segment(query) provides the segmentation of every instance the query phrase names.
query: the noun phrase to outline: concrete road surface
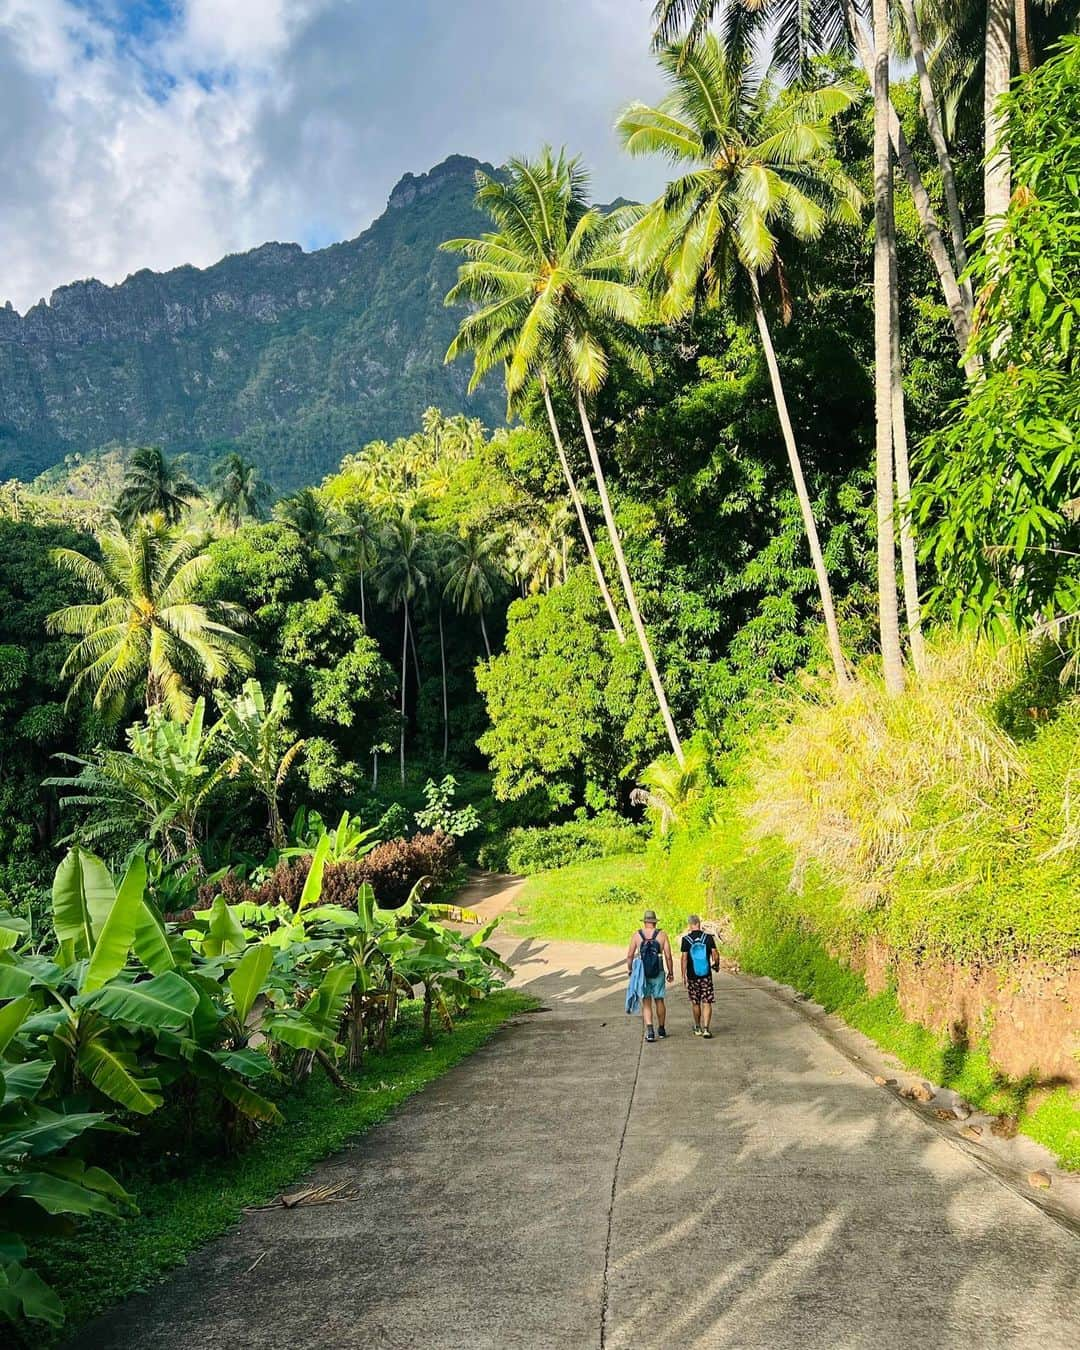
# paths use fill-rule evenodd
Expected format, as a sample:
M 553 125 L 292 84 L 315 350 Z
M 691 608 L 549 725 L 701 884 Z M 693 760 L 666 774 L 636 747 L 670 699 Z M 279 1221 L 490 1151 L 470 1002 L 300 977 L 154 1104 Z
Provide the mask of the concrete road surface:
M 349 1180 L 361 1190 L 358 1201 L 255 1213 L 158 1288 L 88 1328 L 73 1344 L 86 1350 L 423 1350 L 671 1350 L 681 1347 L 793 1350 L 927 1346 L 1071 1350 L 1080 1345 L 1080 1238 L 993 1176 L 854 1065 L 793 1008 L 751 981 L 719 976 L 712 1042 L 692 1038 L 683 992 L 673 993 L 668 1042 L 642 1044 L 639 1020 L 624 1016 L 622 951 L 587 945 L 503 940 L 522 987 L 539 992 L 549 1010 L 523 1018 L 313 1175 L 318 1184 Z

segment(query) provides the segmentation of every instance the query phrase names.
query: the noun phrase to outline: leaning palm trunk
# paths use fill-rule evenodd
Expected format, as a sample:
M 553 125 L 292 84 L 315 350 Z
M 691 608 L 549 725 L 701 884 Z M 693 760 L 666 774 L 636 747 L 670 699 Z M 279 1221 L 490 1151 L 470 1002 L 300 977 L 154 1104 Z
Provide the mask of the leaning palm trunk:
M 1001 108 L 1001 97 L 1009 88 L 1014 0 L 988 0 L 985 47 L 984 107 L 985 148 L 984 171 L 984 208 L 987 234 L 996 233 L 1000 228 L 1009 205 L 1011 169 L 1007 119 Z
M 957 344 L 962 355 L 966 352 L 971 330 L 971 308 L 958 282 L 956 269 L 948 253 L 932 203 L 890 99 L 885 108 L 889 137 L 906 180 L 919 218 L 928 252 L 937 273 L 952 323 Z M 859 21 L 853 0 L 845 0 L 845 10 L 850 31 L 866 73 L 873 83 L 875 61 L 873 49 Z M 965 369 L 970 379 L 978 374 L 977 364 L 965 359 Z
M 483 611 L 481 608 L 479 615 L 480 625 L 486 653 L 487 659 L 490 660 L 492 656 L 492 652 Z
M 542 374 L 541 384 L 550 427 L 560 463 L 576 513 L 593 570 L 615 632 L 620 643 L 625 643 L 625 633 L 604 576 L 584 510 L 583 504 L 565 452 L 555 415 L 546 378 Z
M 443 746 L 442 759 L 445 766 L 448 758 L 448 699 L 443 617 L 441 601 L 438 607 L 438 619 L 442 691 L 443 731 Z
M 926 59 L 921 32 L 913 0 L 901 0 L 912 54 L 918 77 L 922 108 L 941 174 L 947 212 L 952 240 L 956 272 L 962 275 L 967 266 L 966 244 L 953 166 L 941 122 Z M 961 275 L 959 283 L 969 315 L 973 304 L 970 284 Z
M 578 409 L 609 537 L 615 557 L 625 597 L 673 751 L 681 767 L 685 762 L 685 758 L 648 637 L 641 617 L 612 510 L 605 479 L 583 397 L 579 391 L 577 397 Z
M 400 702 L 401 727 L 400 732 L 400 774 L 402 786 L 405 782 L 405 751 L 406 729 L 406 688 L 409 632 L 409 613 L 407 599 L 403 604 L 403 635 Z
M 903 691 L 904 683 L 897 598 L 894 530 L 892 379 L 892 312 L 891 293 L 894 279 L 890 259 L 893 228 L 892 155 L 889 127 L 889 71 L 888 0 L 873 0 L 874 57 L 873 74 L 874 120 L 873 162 L 875 213 L 874 287 L 876 475 L 878 588 L 880 641 L 886 690 L 893 695 Z
M 773 394 L 815 573 L 826 629 L 829 649 L 838 685 L 843 688 L 849 684 L 849 675 L 842 648 L 830 584 L 810 499 L 803 473 L 767 319 L 762 306 L 757 274 L 750 269 L 749 274 L 755 317 L 769 373 Z
M 904 602 L 912 662 L 916 675 L 923 676 L 926 664 L 914 536 L 910 510 L 910 473 L 903 384 L 903 371 L 900 345 L 898 271 L 895 241 L 893 236 L 890 240 L 891 370 L 892 428 L 897 490 L 897 505 Z

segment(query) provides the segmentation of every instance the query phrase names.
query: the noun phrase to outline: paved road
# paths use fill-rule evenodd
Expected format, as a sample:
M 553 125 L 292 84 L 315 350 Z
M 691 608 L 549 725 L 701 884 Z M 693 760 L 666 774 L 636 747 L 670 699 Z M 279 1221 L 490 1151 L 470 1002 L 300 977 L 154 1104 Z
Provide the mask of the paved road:
M 1080 1343 L 1080 1239 L 992 1176 L 853 1065 L 792 1008 L 751 982 L 720 976 L 712 1043 L 693 1039 L 681 999 L 675 1000 L 668 1042 L 643 1046 L 638 1026 L 622 1013 L 622 953 L 609 948 L 530 941 L 507 944 L 520 984 L 541 994 L 549 1011 L 525 1017 L 314 1174 L 318 1183 L 350 1182 L 361 1189 L 359 1201 L 255 1213 L 164 1285 L 87 1330 L 74 1345 L 108 1350 L 354 1350 L 649 1350 L 673 1347 L 796 1350 L 932 1345 L 1074 1350 Z

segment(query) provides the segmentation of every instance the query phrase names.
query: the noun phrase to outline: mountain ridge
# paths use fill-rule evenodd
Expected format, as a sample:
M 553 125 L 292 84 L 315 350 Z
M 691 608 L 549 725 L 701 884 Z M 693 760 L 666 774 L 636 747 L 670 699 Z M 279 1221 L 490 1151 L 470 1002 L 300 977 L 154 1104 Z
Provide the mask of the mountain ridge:
M 385 210 L 359 236 L 308 252 L 295 242 L 269 241 L 201 268 L 185 264 L 161 273 L 143 268 L 112 286 L 93 278 L 66 283 L 21 316 L 10 304 L 0 310 L 0 477 L 33 477 L 74 451 L 87 452 L 108 444 L 150 441 L 204 463 L 232 446 L 252 455 L 280 487 L 293 487 L 333 469 L 343 453 L 368 440 L 408 433 L 429 403 L 481 417 L 490 424 L 502 420 L 502 400 L 494 386 L 467 395 L 467 370 L 443 366 L 443 356 L 459 319 L 441 303 L 453 280 L 457 262 L 436 247 L 446 238 L 476 232 L 485 226 L 472 203 L 475 173 L 492 165 L 454 154 L 424 174 L 405 173 L 389 194 Z

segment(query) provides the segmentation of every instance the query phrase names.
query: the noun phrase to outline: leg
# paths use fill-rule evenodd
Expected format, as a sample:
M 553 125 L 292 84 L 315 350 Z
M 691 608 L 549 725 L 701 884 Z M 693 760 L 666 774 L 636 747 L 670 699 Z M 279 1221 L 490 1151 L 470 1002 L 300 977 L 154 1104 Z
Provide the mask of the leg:
M 655 998 L 655 1005 L 658 1027 L 664 1027 L 666 1018 L 666 1003 L 664 998 Z
M 653 1020 L 653 1001 L 650 997 L 646 996 L 642 998 L 642 1016 L 645 1029 L 647 1030 L 652 1026 Z
M 691 1006 L 693 1021 L 695 1028 L 699 1026 L 701 1022 L 702 1009 L 701 1004 L 691 1001 Z
M 704 1002 L 700 1005 L 701 1023 L 706 1029 L 710 1026 L 712 1011 L 712 1004 L 708 1002 Z

